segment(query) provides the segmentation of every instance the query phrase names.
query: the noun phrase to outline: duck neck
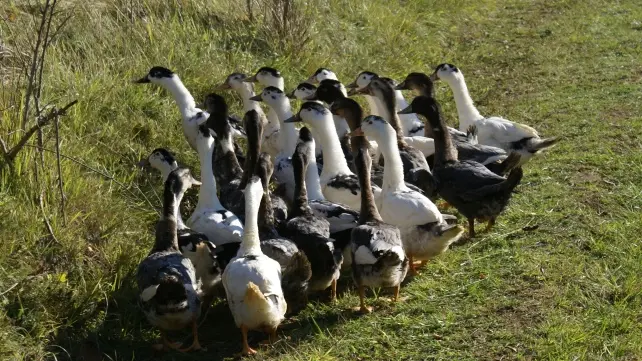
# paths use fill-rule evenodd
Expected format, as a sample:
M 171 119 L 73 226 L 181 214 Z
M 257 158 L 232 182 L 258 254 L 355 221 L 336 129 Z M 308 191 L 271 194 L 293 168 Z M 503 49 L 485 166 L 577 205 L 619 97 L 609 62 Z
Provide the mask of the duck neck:
M 279 141 L 282 147 L 281 150 L 281 155 L 289 157 L 295 152 L 298 133 L 294 124 L 292 123 L 284 123 L 285 120 L 293 116 L 288 98 L 283 103 L 278 106 L 273 108 L 276 113 L 279 120 L 280 129 L 279 136 Z
M 261 114 L 263 113 L 262 109 L 257 101 L 250 100 L 251 97 L 255 96 L 255 94 L 252 83 L 243 83 L 243 86 L 240 87 L 238 91 L 242 99 L 243 105 L 243 109 L 244 113 L 245 113 L 251 110 L 254 110 Z
M 164 87 L 171 93 L 180 111 L 183 118 L 186 119 L 190 117 L 190 112 L 196 108 L 195 100 L 189 91 L 184 85 L 178 76 L 179 75 L 175 75 L 169 79 L 171 80 L 163 83 Z
M 426 124 L 426 127 L 431 127 L 430 123 L 435 123 L 440 125 L 432 130 L 435 148 L 435 152 L 434 157 L 435 167 L 439 167 L 444 165 L 449 162 L 457 161 L 458 156 L 457 151 L 452 142 L 452 138 L 439 114 L 435 115 L 431 115 L 431 117 L 436 117 L 438 121 L 433 120 L 428 122 L 429 124 Z
M 473 101 L 469 93 L 463 74 L 461 74 L 454 79 L 447 81 L 452 90 L 456 105 L 459 121 L 459 129 L 462 131 L 466 131 L 470 125 L 471 125 L 476 121 L 483 118 L 475 106 Z
M 173 184 L 166 181 L 163 196 L 163 210 L 160 221 L 157 223 L 156 230 L 156 237 L 154 246 L 151 252 L 158 252 L 172 250 L 178 251 L 179 249 L 177 235 L 177 231 L 176 214 L 178 210 L 178 202 L 177 197 L 172 191 Z
M 405 99 L 403 95 L 402 91 L 398 90 L 394 90 L 395 94 L 396 102 L 397 106 L 397 110 L 401 110 L 406 108 L 407 106 L 408 108 L 408 104 Z
M 180 209 L 180 205 L 184 195 L 184 193 L 182 193 L 177 196 L 176 203 L 174 210 L 174 214 L 176 221 L 178 231 L 179 230 L 183 230 L 188 228 L 184 223 L 181 216 Z
M 370 110 L 370 114 L 372 115 L 376 115 L 381 116 L 380 107 L 378 100 L 376 97 L 369 95 L 365 95 L 365 98 L 368 104 Z
M 260 246 L 258 223 L 258 215 L 260 204 L 260 199 L 253 199 L 252 194 L 246 193 L 245 202 L 245 221 L 243 237 L 240 248 L 239 254 L 246 255 L 258 255 L 262 254 Z
M 308 202 L 306 185 L 305 178 L 306 169 L 308 168 L 306 162 L 293 159 L 293 163 L 295 182 L 295 189 L 294 191 L 295 197 L 293 205 L 295 216 L 297 216 L 309 213 L 310 210 Z
M 271 198 L 269 190 L 267 186 L 269 179 L 264 179 L 262 178 L 263 184 L 265 184 L 264 189 L 263 197 L 260 204 L 259 213 L 259 228 L 264 232 L 270 232 L 274 230 L 274 214 L 271 203 Z
M 320 181 L 316 159 L 314 150 L 311 155 L 308 156 L 310 160 L 305 173 L 305 182 L 307 190 L 307 193 L 309 200 L 326 200 L 321 191 Z
M 350 130 L 346 120 L 342 117 L 338 115 L 333 115 L 333 119 L 335 126 L 336 132 L 339 138 L 343 137 L 345 135 L 350 132 Z
M 320 129 L 315 129 L 321 145 L 323 154 L 324 164 L 321 176 L 324 178 L 338 174 L 350 174 L 352 173 L 349 168 L 341 147 L 341 144 L 336 133 L 336 129 L 333 121 L 325 120 Z
M 404 135 L 400 120 L 397 114 L 396 109 L 396 100 L 394 96 L 384 96 L 379 99 L 383 106 L 383 112 L 382 116 L 392 127 L 396 133 L 397 142 L 400 146 L 405 144 Z
M 375 204 L 374 195 L 372 191 L 370 176 L 370 161 L 367 147 L 364 137 L 359 137 L 364 140 L 361 141 L 355 157 L 355 161 L 361 192 L 361 206 L 360 211 L 359 224 L 364 224 L 371 221 L 381 221 L 381 217 Z M 353 137 L 352 142 L 358 141 Z
M 391 128 L 388 128 L 389 131 L 385 139 L 377 139 L 377 142 L 383 154 L 385 162 L 384 165 L 384 172 L 382 188 L 392 191 L 401 189 L 405 187 L 403 171 L 403 165 L 396 140 L 393 133 L 395 131 Z
M 199 209 L 206 208 L 219 210 L 223 208 L 217 196 L 216 180 L 213 174 L 212 163 L 212 153 L 214 146 L 212 138 L 210 136 L 207 146 L 202 146 L 198 148 L 201 170 L 201 184 L 199 192 L 199 199 L 196 208 Z

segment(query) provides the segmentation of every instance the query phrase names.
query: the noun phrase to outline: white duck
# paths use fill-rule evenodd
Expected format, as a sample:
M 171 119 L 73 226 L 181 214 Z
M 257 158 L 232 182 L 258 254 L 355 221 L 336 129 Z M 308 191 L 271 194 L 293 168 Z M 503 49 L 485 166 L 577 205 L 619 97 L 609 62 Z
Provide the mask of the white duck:
M 256 354 L 255 350 L 250 347 L 247 341 L 247 334 L 249 330 L 263 330 L 269 333 L 271 342 L 276 339 L 276 331 L 279 325 L 283 321 L 287 308 L 281 285 L 281 267 L 279 263 L 263 254 L 260 245 L 258 225 L 258 212 L 263 193 L 263 189 L 260 179 L 254 175 L 249 181 L 245 190 L 246 214 L 246 229 L 238 256 L 229 263 L 224 272 L 222 278 L 229 306 L 237 326 L 242 330 L 242 354 L 247 355 Z
M 298 133 L 293 123 L 284 123 L 285 120 L 291 118 L 293 115 L 289 99 L 281 89 L 269 86 L 264 88 L 261 93 L 251 98 L 252 100 L 265 102 L 277 115 L 280 125 L 280 129 L 279 133 L 281 149 L 277 155 L 274 164 L 274 176 L 278 183 L 284 185 L 286 199 L 290 204 L 294 198 L 294 176 L 292 168 L 292 155 L 295 151 Z
M 456 225 L 449 225 L 445 219 L 456 219 L 455 217 L 441 214 L 435 204 L 423 195 L 406 187 L 404 182 L 403 167 L 396 141 L 396 133 L 392 126 L 382 118 L 377 116 L 368 116 L 363 121 L 360 128 L 361 132 L 357 129 L 352 133 L 356 135 L 360 133 L 376 139 L 381 149 L 385 160 L 384 171 L 384 178 L 381 197 L 376 201 L 379 212 L 384 222 L 396 226 L 400 229 L 405 251 L 409 258 L 411 271 L 415 272 L 413 261 L 418 260 L 424 261 L 444 252 L 451 244 L 460 238 L 464 230 Z
M 186 223 L 194 230 L 205 234 L 211 242 L 217 246 L 233 242 L 241 242 L 241 238 L 243 234 L 243 225 L 236 215 L 224 208 L 221 204 L 217 196 L 216 181 L 213 174 L 212 165 L 212 152 L 214 148 L 214 140 L 206 124 L 202 124 L 198 128 L 196 143 L 200 161 L 201 171 L 201 180 L 202 184 L 199 191 L 199 198 L 195 210 Z
M 326 199 L 332 202 L 344 204 L 354 210 L 359 210 L 361 205 L 361 200 L 359 184 L 357 177 L 349 168 L 346 160 L 341 148 L 340 142 L 337 136 L 331 112 L 321 104 L 314 102 L 306 102 L 302 106 L 299 112 L 285 123 L 302 121 L 312 128 L 313 134 L 317 134 L 323 149 L 324 166 L 320 176 L 320 181 L 322 192 Z M 381 189 L 375 186 L 372 186 L 375 197 L 380 196 Z
M 528 161 L 533 155 L 546 148 L 553 146 L 559 140 L 555 137 L 542 139 L 536 130 L 524 124 L 516 123 L 500 117 L 483 117 L 475 106 L 469 92 L 462 72 L 454 64 L 439 64 L 431 76 L 431 80 L 435 81 L 439 79 L 444 80 L 449 86 L 453 92 L 459 119 L 459 130 L 465 132 L 471 125 L 475 125 L 478 132 L 478 143 L 504 149 L 508 152 L 514 151 L 521 155 L 519 166 Z
M 297 85 L 297 87 L 287 94 L 288 98 L 292 99 L 296 99 L 304 101 L 314 97 L 317 87 L 309 82 L 304 82 Z M 320 144 L 315 150 L 316 157 L 322 157 L 322 150 Z M 319 144 L 317 136 L 313 134 L 313 136 L 315 143 Z
M 278 119 L 274 124 L 270 123 L 268 124 L 268 120 L 259 103 L 249 99 L 255 96 L 254 86 L 252 82 L 246 82 L 247 75 L 242 73 L 232 73 L 226 78 L 225 82 L 216 87 L 217 90 L 222 90 L 231 89 L 238 93 L 242 98 L 244 115 L 251 110 L 255 110 L 264 124 L 266 124 L 267 128 L 263 133 L 261 144 L 262 151 L 266 152 L 272 157 L 276 157 L 280 149 L 278 131 Z M 271 115 L 275 115 L 275 113 L 270 113 Z
M 331 69 L 323 68 L 324 67 L 317 69 L 314 74 L 313 74 L 308 78 L 306 82 L 312 84 L 317 84 L 326 79 L 337 80 L 338 80 L 338 78 L 335 73 L 330 70 Z
M 140 84 L 147 83 L 151 83 L 159 85 L 169 91 L 172 95 L 181 114 L 182 120 L 183 132 L 188 142 L 193 149 L 197 151 L 196 144 L 196 139 L 198 131 L 197 127 L 208 119 L 209 115 L 208 113 L 197 107 L 193 97 L 189 91 L 184 85 L 177 74 L 166 68 L 157 66 L 151 68 L 147 74 L 135 82 Z

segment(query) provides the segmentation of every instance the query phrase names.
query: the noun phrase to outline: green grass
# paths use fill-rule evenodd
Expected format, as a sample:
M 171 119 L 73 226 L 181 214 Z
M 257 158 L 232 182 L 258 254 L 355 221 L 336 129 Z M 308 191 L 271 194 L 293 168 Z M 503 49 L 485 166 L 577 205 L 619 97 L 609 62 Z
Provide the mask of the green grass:
M 633 360 L 642 359 L 642 106 L 642 47 L 642 6 L 637 0 L 535 1 L 452 0 L 432 1 L 314 1 L 300 20 L 313 36 L 303 45 L 294 40 L 279 42 L 266 22 L 249 23 L 243 14 L 244 0 L 170 2 L 107 0 L 92 5 L 64 0 L 60 8 L 75 14 L 47 54 L 44 97 L 59 104 L 78 97 L 80 103 L 61 121 L 62 151 L 113 177 L 116 182 L 63 158 L 67 222 L 64 227 L 56 185 L 55 157 L 45 153 L 46 166 L 40 172 L 46 211 L 57 240 L 48 236 L 36 198 L 40 191 L 33 175 L 34 148 L 26 148 L 17 159 L 15 173 L 0 176 L 0 358 L 12 360 L 68 359 L 98 349 L 114 360 L 156 360 L 149 347 L 158 335 L 137 309 L 133 270 L 151 246 L 160 183 L 157 176 L 141 173 L 133 164 L 156 147 L 168 147 L 198 175 L 198 160 L 183 138 L 177 109 L 166 92 L 130 83 L 156 64 L 174 69 L 199 99 L 234 70 L 252 72 L 264 64 L 281 69 L 289 89 L 320 66 L 328 66 L 346 83 L 364 69 L 400 79 L 411 71 L 430 72 L 437 63 L 449 62 L 461 67 L 480 112 L 530 124 L 544 135 L 564 138 L 556 148 L 528 163 L 521 187 L 494 230 L 451 250 L 427 266 L 419 277 L 408 279 L 401 291 L 409 300 L 393 306 L 371 296 L 377 312 L 359 318 L 347 310 L 359 302 L 348 279 L 336 305 L 316 302 L 281 328 L 282 340 L 255 359 L 281 360 Z M 201 341 L 210 351 L 195 355 L 169 354 L 159 359 L 212 360 L 230 358 L 240 350 L 240 336 L 224 303 L 215 305 L 201 326 Z M 10 0 L 0 6 L 0 34 L 11 53 L 0 65 L 3 80 L 26 54 L 24 44 L 33 11 L 24 1 Z M 17 116 L 9 110 L 11 90 L 3 89 L 0 108 L 0 136 L 10 144 L 17 142 Z M 456 124 L 454 102 L 446 84 L 439 83 L 437 94 L 449 123 Z M 235 112 L 240 110 L 239 98 L 225 93 Z M 45 146 L 53 149 L 52 129 L 45 129 Z M 255 334 L 250 342 L 256 343 L 263 335 Z

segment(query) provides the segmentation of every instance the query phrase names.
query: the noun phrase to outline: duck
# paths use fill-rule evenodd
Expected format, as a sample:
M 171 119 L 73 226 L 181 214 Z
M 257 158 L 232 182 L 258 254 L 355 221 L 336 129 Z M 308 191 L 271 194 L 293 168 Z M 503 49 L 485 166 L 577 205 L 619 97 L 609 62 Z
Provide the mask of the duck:
M 326 199 L 334 203 L 338 203 L 343 204 L 356 211 L 361 207 L 359 182 L 356 176 L 349 168 L 346 159 L 341 150 L 341 146 L 335 130 L 331 112 L 324 106 L 316 102 L 309 101 L 303 103 L 298 113 L 285 121 L 286 123 L 303 122 L 316 134 L 323 148 L 324 166 L 320 176 L 320 183 L 322 192 Z M 373 192 L 376 196 L 380 194 L 381 190 L 378 186 L 373 186 Z
M 196 106 L 194 98 L 176 73 L 164 67 L 158 66 L 153 66 L 145 76 L 135 81 L 135 83 L 140 84 L 150 83 L 159 85 L 171 93 L 181 114 L 183 133 L 192 149 L 196 150 L 197 127 L 206 121 L 209 116 L 209 114 Z
M 424 122 L 420 120 L 417 114 L 409 113 L 404 114 L 399 114 L 399 116 L 404 135 L 410 139 L 414 139 L 414 137 L 425 138 L 425 127 Z M 402 92 L 396 89 L 398 83 L 394 79 L 386 77 L 381 77 L 381 79 L 387 82 L 391 87 L 393 89 L 396 100 L 396 112 L 407 107 L 408 103 L 405 99 Z M 431 154 L 434 153 L 434 147 L 433 145 Z
M 249 99 L 255 96 L 254 83 L 245 81 L 248 77 L 245 73 L 235 72 L 227 76 L 226 80 L 222 83 L 215 87 L 215 90 L 232 90 L 239 94 L 243 103 L 243 111 L 246 115 L 248 111 L 252 110 L 256 111 L 263 124 L 267 124 L 267 131 L 263 133 L 263 137 L 261 141 L 261 149 L 275 158 L 280 149 L 278 131 L 279 129 L 278 120 L 275 113 L 269 113 L 275 117 L 268 124 L 268 120 L 259 103 Z
M 271 67 L 262 67 L 252 76 L 243 80 L 243 81 L 249 83 L 258 83 L 265 87 L 271 86 L 277 88 L 282 91 L 284 91 L 284 79 L 280 72 L 276 69 Z M 270 108 L 267 114 L 267 123 L 264 127 L 264 134 L 263 136 L 265 140 L 269 139 L 270 144 L 274 143 L 275 151 L 273 159 L 282 151 L 281 135 L 279 134 L 280 130 L 280 122 L 275 109 Z M 268 151 L 267 147 L 265 150 Z
M 432 201 L 420 193 L 412 190 L 405 186 L 403 179 L 403 167 L 396 142 L 396 132 L 389 123 L 379 116 L 367 116 L 358 128 L 351 133 L 356 136 L 361 135 L 376 139 L 381 149 L 385 159 L 384 172 L 384 182 L 382 186 L 382 197 L 376 200 L 377 209 L 383 221 L 399 228 L 405 252 L 409 259 L 411 273 L 417 274 L 414 261 L 426 261 L 446 251 L 450 245 L 460 239 L 465 230 L 461 227 L 446 221 L 450 220 L 456 222 L 456 217 L 441 213 Z
M 223 273 L 222 279 L 225 290 L 227 301 L 237 327 L 241 328 L 242 338 L 242 355 L 256 354 L 256 351 L 249 346 L 247 336 L 249 330 L 259 330 L 268 333 L 270 342 L 274 342 L 277 337 L 277 328 L 284 319 L 287 308 L 287 303 L 284 297 L 281 282 L 282 273 L 280 263 L 262 253 L 260 243 L 258 225 L 258 212 L 264 190 L 260 180 L 256 175 L 249 179 L 245 190 L 246 228 L 238 255 L 228 264 Z
M 294 198 L 294 176 L 292 170 L 292 162 L 291 157 L 296 147 L 297 131 L 294 124 L 284 123 L 284 120 L 288 119 L 293 116 L 289 98 L 285 94 L 282 90 L 276 87 L 266 86 L 261 93 L 251 98 L 252 100 L 266 103 L 270 108 L 276 112 L 280 125 L 280 129 L 279 133 L 281 148 L 275 159 L 274 164 L 275 169 L 274 176 L 277 182 L 284 186 L 285 191 L 284 196 L 290 204 Z
M 373 96 L 379 100 L 383 106 L 382 110 L 384 115 L 382 118 L 386 119 L 397 133 L 397 142 L 399 151 L 403 165 L 404 177 L 406 181 L 420 188 L 429 197 L 434 196 L 434 186 L 430 170 L 425 157 L 420 151 L 408 145 L 403 135 L 396 109 L 396 100 L 393 94 L 393 90 L 388 82 L 380 78 L 373 78 L 367 86 L 359 91 L 361 93 L 367 93 Z
M 558 137 L 542 138 L 534 128 L 499 117 L 483 117 L 475 106 L 469 92 L 462 72 L 455 65 L 444 63 L 437 66 L 431 77 L 432 81 L 444 80 L 449 86 L 453 92 L 459 120 L 459 129 L 463 131 L 473 124 L 477 127 L 479 143 L 504 149 L 508 152 L 513 151 L 518 152 L 520 156 L 520 167 L 539 152 L 556 144 Z
M 163 199 L 163 211 L 160 219 L 156 226 L 156 237 L 153 247 L 147 256 L 138 266 L 136 277 L 139 295 L 138 302 L 149 322 L 160 329 L 162 343 L 154 348 L 172 349 L 184 352 L 201 349 L 198 337 L 197 321 L 201 312 L 201 290 L 194 266 L 190 260 L 182 255 L 180 251 L 177 237 L 177 222 L 178 200 L 181 194 L 194 184 L 198 184 L 191 175 L 188 169 L 178 168 L 169 173 L 164 186 Z M 190 324 L 192 328 L 193 342 L 191 346 L 181 349 L 179 344 L 168 342 L 166 331 L 182 330 Z
M 273 171 L 273 167 L 270 157 L 267 153 L 261 152 L 253 168 L 262 183 L 264 191 L 259 210 L 258 226 L 262 253 L 275 260 L 281 265 L 282 275 L 282 287 L 285 299 L 288 305 L 287 314 L 293 315 L 304 309 L 308 302 L 307 298 L 309 281 L 312 276 L 312 269 L 307 257 L 294 242 L 280 234 L 275 223 L 274 213 L 271 206 L 271 193 L 268 186 Z
M 309 129 L 304 126 L 299 131 L 299 139 L 296 147 L 301 151 L 305 152 L 309 163 L 305 175 L 305 181 L 308 200 L 308 203 L 313 213 L 317 216 L 328 220 L 330 227 L 330 237 L 335 240 L 335 246 L 342 250 L 344 260 L 342 264 L 342 269 L 348 269 L 351 264 L 351 255 L 348 247 L 352 230 L 357 224 L 359 213 L 342 204 L 331 202 L 326 199 L 322 192 L 318 173 L 314 171 L 316 161 L 314 156 L 315 152 L 315 142 Z
M 471 125 L 467 130 L 467 141 L 457 140 L 458 136 L 449 131 L 453 144 L 456 148 L 458 156 L 458 160 L 471 160 L 482 164 L 490 170 L 498 175 L 503 176 L 514 166 L 515 161 L 519 159 L 519 154 L 513 152 L 507 153 L 504 149 L 480 144 L 476 144 L 477 130 L 476 125 Z M 400 113 L 409 112 L 414 112 L 423 116 L 429 111 L 430 105 L 422 102 L 420 97 L 416 102 L 414 101 L 406 108 L 400 111 Z M 430 164 L 434 167 L 434 157 L 428 159 Z M 434 137 L 431 126 L 426 129 L 430 128 L 430 136 Z
M 302 82 L 297 85 L 291 92 L 287 94 L 288 98 L 293 99 L 304 100 L 308 100 L 308 98 L 313 97 L 316 91 L 317 87 L 310 83 L 306 82 Z
M 198 128 L 198 132 L 196 140 L 201 169 L 201 183 L 198 201 L 194 211 L 188 220 L 186 224 L 196 231 L 205 234 L 209 240 L 218 247 L 224 244 L 233 242 L 240 243 L 243 233 L 243 224 L 236 215 L 225 208 L 221 203 L 217 195 L 217 188 L 212 166 L 212 154 L 214 147 L 214 140 L 208 127 L 207 124 L 201 124 Z
M 178 243 L 180 252 L 191 261 L 195 268 L 197 280 L 200 282 L 204 296 L 210 298 L 217 294 L 221 286 L 220 279 L 222 271 L 230 260 L 235 256 L 238 249 L 238 244 L 234 243 L 225 244 L 218 247 L 211 242 L 209 240 L 205 234 L 193 230 L 186 226 L 181 218 L 180 205 L 185 192 L 180 192 L 176 194 L 176 207 L 179 207 L 175 212 L 176 218 Z M 163 183 L 166 182 L 171 172 L 179 168 L 177 161 L 171 153 L 165 148 L 155 148 L 141 165 L 149 165 L 160 172 Z M 192 179 L 190 185 L 200 185 L 200 183 Z
M 310 292 L 321 291 L 331 288 L 330 297 L 331 302 L 336 299 L 336 288 L 343 260 L 343 251 L 336 247 L 334 240 L 330 238 L 330 225 L 327 219 L 314 214 L 308 202 L 305 178 L 310 159 L 304 143 L 298 143 L 292 158 L 295 177 L 295 201 L 292 208 L 291 216 L 286 225 L 287 236 L 294 241 L 300 249 L 304 251 L 311 265 L 312 273 L 308 288 Z
M 500 213 L 506 208 L 512 196 L 513 191 L 520 184 L 524 172 L 517 161 L 507 177 L 498 176 L 480 163 L 468 160 L 460 162 L 457 158 L 457 151 L 453 144 L 451 137 L 447 134 L 445 123 L 441 117 L 439 105 L 435 99 L 422 96 L 413 99 L 413 103 L 420 101 L 430 105 L 426 117 L 435 134 L 436 151 L 435 156 L 435 166 L 433 170 L 433 175 L 439 195 L 447 202 L 458 210 L 468 221 L 469 238 L 475 238 L 475 219 L 488 221 L 487 231 L 491 229 Z
M 364 191 L 360 194 L 362 202 L 358 226 L 353 229 L 351 236 L 350 246 L 352 258 L 352 275 L 359 292 L 360 304 L 357 310 L 363 313 L 372 312 L 372 307 L 367 306 L 365 300 L 365 287 L 387 287 L 394 288 L 393 302 L 399 300 L 400 287 L 407 274 L 409 266 L 409 261 L 404 252 L 400 231 L 397 227 L 386 223 L 382 220 L 375 203 L 376 198 L 371 189 L 369 168 L 371 163 L 364 137 L 355 137 L 352 142 L 356 148 L 355 160 L 360 186 Z
M 363 71 L 359 73 L 354 81 L 345 87 L 350 90 L 347 95 L 350 96 L 358 94 L 358 91 L 364 89 L 371 81 L 373 79 L 379 77 L 376 73 L 369 71 Z M 381 116 L 383 114 L 383 110 L 381 108 L 382 105 L 378 102 L 376 98 L 366 93 L 362 93 L 368 104 L 369 110 L 369 114 L 373 115 L 377 115 Z

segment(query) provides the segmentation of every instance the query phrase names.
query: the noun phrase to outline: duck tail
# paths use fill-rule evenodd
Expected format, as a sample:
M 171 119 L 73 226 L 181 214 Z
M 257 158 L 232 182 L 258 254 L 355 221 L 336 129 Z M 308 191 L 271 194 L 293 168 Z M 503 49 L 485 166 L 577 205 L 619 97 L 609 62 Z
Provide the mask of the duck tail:
M 550 138 L 541 139 L 539 138 L 532 138 L 527 142 L 526 147 L 527 150 L 532 153 L 536 153 L 542 150 L 550 147 L 554 145 L 558 142 L 559 138 L 557 137 L 552 137 Z
M 398 246 L 389 250 L 379 257 L 376 263 L 376 267 L 391 267 L 400 264 L 404 261 L 405 255 L 402 247 Z
M 523 176 L 523 169 L 520 167 L 516 167 L 512 169 L 505 182 L 501 183 L 504 187 L 506 189 L 512 192 L 515 187 L 520 183 Z
M 311 266 L 307 257 L 302 251 L 298 251 L 291 258 L 289 263 L 283 272 L 283 277 L 282 283 L 287 284 L 296 282 L 301 283 L 307 282 L 312 276 Z
M 271 306 L 269 301 L 261 291 L 257 285 L 250 281 L 247 286 L 246 291 L 244 298 L 244 302 L 249 306 L 258 311 L 269 311 Z

